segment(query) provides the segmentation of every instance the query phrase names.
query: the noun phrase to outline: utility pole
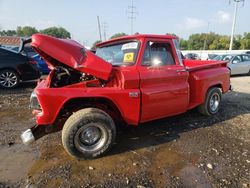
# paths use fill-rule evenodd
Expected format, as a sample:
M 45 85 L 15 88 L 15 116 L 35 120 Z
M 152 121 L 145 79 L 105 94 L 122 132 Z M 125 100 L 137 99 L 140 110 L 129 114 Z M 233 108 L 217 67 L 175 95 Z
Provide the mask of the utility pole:
M 233 44 L 234 33 L 235 31 L 236 20 L 238 8 L 238 3 L 242 2 L 244 7 L 244 1 L 246 0 L 233 0 L 235 4 L 234 14 L 231 33 L 230 45 L 229 50 L 232 50 Z M 231 3 L 231 0 L 229 0 L 229 3 Z
M 104 41 L 108 40 L 107 39 L 107 27 L 108 27 L 106 22 L 104 22 L 102 23 L 103 31 Z
M 132 35 L 134 31 L 133 32 L 134 26 L 134 20 L 136 19 L 136 15 L 138 15 L 138 12 L 136 10 L 136 6 L 134 6 L 134 1 L 132 0 L 131 3 L 130 7 L 129 5 L 128 8 L 127 12 L 129 15 L 128 19 L 130 19 L 131 25 L 131 35 Z
M 97 16 L 98 26 L 99 31 L 100 41 L 102 41 L 101 27 L 100 24 L 99 16 Z
M 207 31 L 205 37 L 204 43 L 203 50 L 206 50 L 207 40 L 208 35 L 209 31 L 210 22 L 208 22 L 207 29 Z

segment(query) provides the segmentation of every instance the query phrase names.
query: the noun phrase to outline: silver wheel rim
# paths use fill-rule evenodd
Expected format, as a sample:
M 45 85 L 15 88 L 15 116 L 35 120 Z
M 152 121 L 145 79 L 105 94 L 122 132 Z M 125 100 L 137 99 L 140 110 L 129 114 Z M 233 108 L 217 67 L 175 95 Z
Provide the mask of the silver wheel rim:
M 214 93 L 211 97 L 209 103 L 210 108 L 212 112 L 213 112 L 217 111 L 220 103 L 220 95 L 218 93 Z
M 17 75 L 12 72 L 7 72 L 9 71 L 5 72 L 4 72 L 0 74 L 0 84 L 4 87 L 9 88 L 13 87 L 17 84 L 18 80 Z
M 102 125 L 94 123 L 90 123 L 81 127 L 76 133 L 74 139 L 74 143 L 76 148 L 81 152 L 89 152 L 98 150 L 103 147 L 106 143 L 108 139 L 108 135 L 106 130 Z

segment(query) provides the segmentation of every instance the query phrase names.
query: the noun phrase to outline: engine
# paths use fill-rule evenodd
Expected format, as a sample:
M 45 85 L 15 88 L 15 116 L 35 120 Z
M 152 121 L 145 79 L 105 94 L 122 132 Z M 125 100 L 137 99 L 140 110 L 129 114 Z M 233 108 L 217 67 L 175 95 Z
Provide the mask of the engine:
M 53 71 L 53 73 L 51 81 L 51 87 L 55 88 L 70 85 L 81 82 L 97 79 L 93 76 L 88 74 L 82 73 L 80 72 L 67 67 L 60 66 L 56 66 Z

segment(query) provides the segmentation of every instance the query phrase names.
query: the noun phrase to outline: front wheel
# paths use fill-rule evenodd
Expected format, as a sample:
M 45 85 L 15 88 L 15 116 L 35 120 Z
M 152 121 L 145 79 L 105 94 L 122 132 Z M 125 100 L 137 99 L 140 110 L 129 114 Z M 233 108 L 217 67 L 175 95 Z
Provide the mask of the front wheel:
M 208 116 L 210 116 L 216 114 L 219 110 L 221 102 L 221 98 L 222 94 L 220 89 L 216 87 L 212 87 L 214 88 L 209 89 L 206 95 L 206 97 L 205 102 L 198 107 L 198 111 L 202 114 Z
M 65 123 L 62 132 L 62 142 L 65 149 L 71 156 L 78 158 L 95 158 L 100 156 L 107 152 L 111 147 L 115 139 L 116 135 L 116 128 L 114 123 L 111 117 L 105 112 L 99 109 L 95 108 L 87 108 L 78 111 L 72 114 Z

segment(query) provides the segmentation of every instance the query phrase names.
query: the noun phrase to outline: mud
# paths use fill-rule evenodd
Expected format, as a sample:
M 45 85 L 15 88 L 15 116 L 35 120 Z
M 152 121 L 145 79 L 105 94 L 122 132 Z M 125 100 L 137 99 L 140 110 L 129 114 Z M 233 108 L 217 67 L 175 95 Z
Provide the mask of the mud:
M 61 132 L 46 136 L 37 141 L 29 147 L 21 145 L 20 133 L 35 123 L 29 108 L 29 96 L 35 84 L 29 83 L 10 91 L 0 91 L 0 173 L 0 187 L 23 187 L 27 186 L 36 187 L 209 187 L 250 187 L 250 81 L 250 77 L 243 76 L 231 78 L 234 91 L 224 95 L 220 112 L 216 116 L 210 117 L 201 116 L 194 110 L 181 115 L 144 124 L 136 128 L 127 128 L 119 132 L 115 145 L 105 157 L 93 160 L 76 160 L 70 157 L 64 150 L 61 143 Z

